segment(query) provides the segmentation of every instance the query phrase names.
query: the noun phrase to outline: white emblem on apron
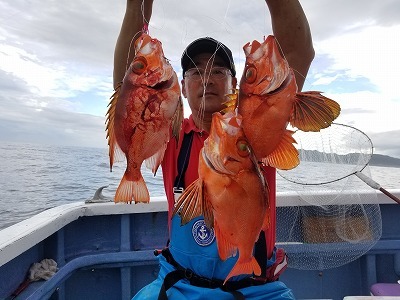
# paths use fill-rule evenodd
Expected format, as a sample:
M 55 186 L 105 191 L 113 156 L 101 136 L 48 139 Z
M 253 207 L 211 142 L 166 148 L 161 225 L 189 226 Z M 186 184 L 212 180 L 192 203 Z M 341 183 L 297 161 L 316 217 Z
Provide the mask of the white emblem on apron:
M 214 241 L 215 237 L 214 230 L 207 227 L 203 219 L 202 219 L 195 222 L 192 227 L 192 234 L 195 241 L 198 245 L 203 246 L 207 246 L 211 244 Z

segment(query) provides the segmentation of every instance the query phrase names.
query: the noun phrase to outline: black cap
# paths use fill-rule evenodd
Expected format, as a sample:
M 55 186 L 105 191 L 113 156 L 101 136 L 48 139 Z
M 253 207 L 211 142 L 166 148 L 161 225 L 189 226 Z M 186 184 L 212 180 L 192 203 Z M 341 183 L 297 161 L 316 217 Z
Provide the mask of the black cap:
M 194 41 L 188 45 L 181 58 L 181 63 L 183 74 L 187 71 L 192 64 L 193 57 L 199 54 L 204 53 L 214 53 L 223 60 L 227 67 L 231 72 L 232 76 L 236 75 L 235 67 L 233 59 L 231 50 L 226 46 L 220 42 L 210 37 L 206 37 L 204 38 L 200 38 Z

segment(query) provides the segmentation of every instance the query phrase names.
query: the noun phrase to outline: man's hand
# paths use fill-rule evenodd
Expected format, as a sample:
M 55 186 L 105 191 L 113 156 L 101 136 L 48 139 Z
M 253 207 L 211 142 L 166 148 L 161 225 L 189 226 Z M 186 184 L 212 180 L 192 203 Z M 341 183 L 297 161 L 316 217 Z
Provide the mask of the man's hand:
M 150 22 L 152 11 L 153 0 L 127 0 L 127 2 L 125 14 L 117 41 L 114 53 L 114 64 L 113 81 L 114 89 L 117 87 L 118 83 L 122 81 L 124 77 L 127 65 L 133 58 L 134 52 L 132 48 L 137 37 L 139 36 L 144 25 Z

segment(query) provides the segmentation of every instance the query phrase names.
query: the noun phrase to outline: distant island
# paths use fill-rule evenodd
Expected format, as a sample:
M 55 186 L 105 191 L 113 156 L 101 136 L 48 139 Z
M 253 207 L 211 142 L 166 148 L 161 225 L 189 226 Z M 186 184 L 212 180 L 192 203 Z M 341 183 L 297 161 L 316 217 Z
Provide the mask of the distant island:
M 323 162 L 328 160 L 343 163 L 351 163 L 358 160 L 359 154 L 353 153 L 348 154 L 344 155 L 340 155 L 333 153 L 324 153 L 314 150 L 308 150 L 300 149 L 299 153 L 301 160 L 308 161 L 319 162 Z M 377 154 L 373 154 L 369 162 L 369 165 L 372 166 L 393 167 L 400 168 L 400 159 L 385 155 Z
M 378 154 L 373 154 L 370 161 L 369 165 L 374 166 L 394 167 L 399 167 L 400 169 L 400 159 L 389 156 Z

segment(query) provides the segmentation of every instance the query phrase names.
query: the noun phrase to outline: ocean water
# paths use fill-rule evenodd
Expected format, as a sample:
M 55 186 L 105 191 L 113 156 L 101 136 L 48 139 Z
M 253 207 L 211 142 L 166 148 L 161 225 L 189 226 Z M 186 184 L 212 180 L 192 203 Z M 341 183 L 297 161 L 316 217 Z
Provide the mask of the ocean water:
M 108 197 L 112 198 L 126 167 L 125 161 L 117 162 L 113 168 L 113 172 L 109 172 L 108 149 L 104 148 L 89 148 L 7 143 L 3 143 L 0 147 L 1 166 L 0 171 L 0 230 L 28 218 L 47 209 L 63 204 L 79 201 L 84 201 L 92 197 L 98 187 L 109 185 L 102 193 Z M 400 189 L 400 168 L 380 167 L 370 166 L 371 177 L 387 189 Z M 161 170 L 155 176 L 148 170 L 143 167 L 142 172 L 148 187 L 151 196 L 160 196 L 165 195 L 162 179 Z M 296 185 L 288 184 L 288 181 L 277 175 L 277 191 L 296 190 Z M 320 189 L 326 189 L 323 185 Z

